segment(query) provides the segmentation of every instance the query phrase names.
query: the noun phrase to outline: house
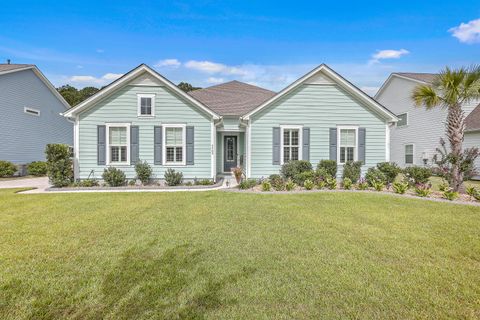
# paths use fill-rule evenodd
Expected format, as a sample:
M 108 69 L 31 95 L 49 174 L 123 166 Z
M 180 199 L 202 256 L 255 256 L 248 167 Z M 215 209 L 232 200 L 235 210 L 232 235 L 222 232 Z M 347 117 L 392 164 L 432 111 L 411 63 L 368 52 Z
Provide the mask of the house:
M 434 159 L 437 154 L 436 149 L 440 146 L 439 141 L 441 137 L 446 141 L 445 131 L 445 125 L 447 114 L 447 110 L 440 108 L 428 109 L 415 107 L 411 97 L 414 88 L 419 84 L 427 85 L 431 84 L 436 74 L 426 73 L 392 73 L 375 95 L 375 99 L 387 107 L 400 119 L 391 131 L 390 156 L 391 160 L 403 167 L 411 165 L 430 166 L 434 164 Z M 480 101 L 473 101 L 462 106 L 466 117 L 466 126 L 464 147 L 480 147 Z M 477 159 L 476 166 L 480 169 L 480 159 Z
M 75 175 L 76 179 L 99 178 L 106 167 L 115 166 L 123 170 L 128 178 L 135 177 L 134 163 L 139 160 L 146 161 L 152 166 L 155 177 L 161 180 L 167 168 L 172 168 L 183 173 L 185 179 L 204 178 L 214 179 L 218 176 L 229 172 L 233 167 L 242 166 L 248 178 L 260 178 L 279 172 L 282 164 L 291 160 L 308 160 L 315 164 L 322 159 L 333 159 L 338 161 L 340 170 L 346 161 L 355 160 L 363 161 L 365 169 L 378 163 L 389 160 L 389 126 L 398 120 L 395 115 L 324 64 L 311 71 L 278 93 L 236 81 L 194 91 L 188 94 L 180 90 L 171 82 L 143 63 L 63 115 L 74 121 Z
M 71 107 L 57 91 L 54 87 L 35 65 L 6 63 L 8 64 L 0 64 L 0 160 L 9 161 L 19 165 L 29 163 L 33 161 L 45 161 L 45 146 L 50 143 L 61 143 L 73 145 L 73 124 L 60 114 Z

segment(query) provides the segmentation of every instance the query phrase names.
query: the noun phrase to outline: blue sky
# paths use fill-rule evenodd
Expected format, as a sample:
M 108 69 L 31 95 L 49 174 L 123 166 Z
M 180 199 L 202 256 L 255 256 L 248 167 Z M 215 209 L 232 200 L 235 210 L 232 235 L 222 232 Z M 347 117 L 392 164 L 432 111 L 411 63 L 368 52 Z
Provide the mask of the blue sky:
M 88 85 L 102 86 L 141 63 L 150 65 L 174 82 L 187 81 L 200 87 L 235 79 L 278 90 L 319 64 L 326 63 L 369 93 L 374 93 L 390 73 L 395 71 L 434 72 L 446 65 L 455 66 L 480 63 L 480 2 L 476 1 L 345 1 L 234 1 L 136 1 L 3 1 L 0 12 L 0 61 L 10 59 L 15 63 L 35 63 L 55 85 L 70 84 L 80 87 Z

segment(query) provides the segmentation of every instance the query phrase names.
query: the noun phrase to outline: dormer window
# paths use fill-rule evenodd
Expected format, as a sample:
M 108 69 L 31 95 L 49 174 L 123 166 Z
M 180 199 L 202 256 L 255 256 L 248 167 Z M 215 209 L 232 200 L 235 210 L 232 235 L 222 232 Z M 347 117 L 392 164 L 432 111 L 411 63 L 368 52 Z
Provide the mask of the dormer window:
M 139 94 L 137 95 L 138 105 L 138 117 L 154 117 L 155 103 L 155 94 Z

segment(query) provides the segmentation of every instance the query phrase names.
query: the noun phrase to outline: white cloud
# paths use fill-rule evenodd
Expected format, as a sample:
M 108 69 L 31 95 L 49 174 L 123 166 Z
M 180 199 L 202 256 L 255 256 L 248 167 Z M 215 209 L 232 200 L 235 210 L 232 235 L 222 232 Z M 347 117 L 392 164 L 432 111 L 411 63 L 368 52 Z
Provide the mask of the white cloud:
M 372 63 L 376 63 L 384 59 L 397 59 L 401 57 L 410 53 L 408 50 L 404 49 L 397 50 L 393 50 L 389 49 L 390 50 L 379 50 L 374 54 L 372 55 L 372 59 L 368 62 Z
M 469 23 L 462 23 L 458 26 L 450 29 L 448 31 L 461 42 L 470 44 L 475 43 L 480 43 L 480 19 L 476 19 L 468 22 Z
M 249 72 L 241 67 L 235 66 L 228 66 L 224 64 L 208 61 L 199 61 L 191 60 L 185 63 L 185 67 L 191 69 L 211 74 L 216 74 L 235 75 L 246 76 Z
M 107 73 L 102 76 L 98 78 L 94 76 L 88 75 L 75 75 L 68 78 L 68 82 L 69 81 L 76 84 L 88 86 L 91 85 L 96 86 L 100 86 L 105 85 L 117 79 L 123 75 L 124 74 Z
M 165 60 L 161 60 L 154 64 L 155 67 L 175 67 L 175 68 L 180 66 L 181 64 L 181 62 L 179 60 L 175 59 L 163 59 Z
M 213 84 L 217 84 L 225 82 L 225 79 L 224 78 L 210 77 L 206 80 L 208 82 L 206 83 Z

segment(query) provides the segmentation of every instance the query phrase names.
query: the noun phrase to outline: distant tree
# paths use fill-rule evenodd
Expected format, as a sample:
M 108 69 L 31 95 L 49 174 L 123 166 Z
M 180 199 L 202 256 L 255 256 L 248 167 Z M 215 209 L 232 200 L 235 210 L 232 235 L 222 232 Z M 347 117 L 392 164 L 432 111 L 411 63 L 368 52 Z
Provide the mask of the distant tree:
M 185 82 L 181 82 L 177 85 L 178 87 L 178 88 L 185 92 L 186 92 L 197 90 L 202 88 L 200 87 L 194 87 L 189 83 Z
M 95 87 L 86 87 L 80 90 L 68 84 L 57 88 L 57 90 L 62 96 L 71 106 L 75 106 L 96 93 L 100 90 L 99 89 Z
M 90 97 L 99 91 L 101 89 L 99 89 L 95 87 L 86 87 L 80 90 L 79 89 L 80 102 L 85 100 L 86 99 Z

